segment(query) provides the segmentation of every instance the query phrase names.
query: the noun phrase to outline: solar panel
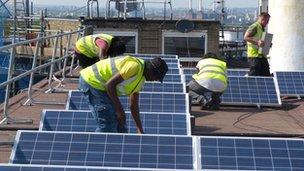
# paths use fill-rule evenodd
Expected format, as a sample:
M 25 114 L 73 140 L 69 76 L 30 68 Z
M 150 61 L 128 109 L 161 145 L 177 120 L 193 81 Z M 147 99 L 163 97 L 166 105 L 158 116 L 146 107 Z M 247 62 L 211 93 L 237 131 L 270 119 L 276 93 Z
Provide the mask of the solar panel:
M 68 110 L 44 110 L 41 118 L 39 130 L 42 131 L 61 131 L 84 132 L 94 132 L 97 127 L 97 124 L 90 111 Z M 191 135 L 190 128 L 190 115 L 185 115 L 166 113 L 159 113 L 141 112 L 140 115 L 143 127 L 145 134 L 161 134 L 184 135 Z M 128 127 L 128 133 L 137 133 L 137 131 L 135 123 L 130 112 L 126 112 L 126 120 Z
M 201 158 L 201 169 L 230 170 L 271 170 L 275 171 L 280 170 L 304 170 L 304 146 L 303 139 L 284 139 L 266 138 L 222 137 L 201 137 L 200 142 L 201 150 L 200 148 Z
M 3 171 L 136 171 L 141 170 L 152 171 L 152 169 L 141 169 L 131 168 L 133 169 L 128 168 L 124 168 L 120 167 L 121 168 L 107 167 L 100 167 L 80 166 L 63 166 L 43 165 L 36 165 L 18 164 L 0 164 L 0 170 Z M 153 169 L 153 171 L 154 171 L 159 169 Z
M 151 57 L 149 58 L 157 57 L 166 58 L 164 59 L 169 58 L 178 59 L 178 56 L 177 55 L 173 55 L 159 54 L 131 54 L 132 56 L 137 57 Z
M 164 60 L 165 60 L 166 63 L 174 63 L 179 64 L 180 62 L 180 60 L 175 58 L 168 58 L 160 57 Z M 145 60 L 149 60 L 155 58 L 153 57 L 139 57 L 141 56 L 137 57 Z
M 18 131 L 16 137 L 14 147 L 10 159 L 10 163 L 27 164 L 56 165 L 90 166 L 107 167 L 151 168 L 162 169 L 193 169 L 194 157 L 195 152 L 193 149 L 193 138 L 189 136 L 169 136 L 160 135 L 156 136 L 152 135 L 96 133 L 83 133 L 61 132 L 48 132 L 26 131 Z
M 185 114 L 189 113 L 189 101 L 188 94 L 184 93 L 162 93 L 146 92 L 142 92 L 140 93 L 139 102 L 139 107 L 141 112 L 165 112 Z M 78 91 L 71 91 L 70 90 L 66 108 L 68 110 L 89 110 L 88 104 L 84 97 L 82 93 Z M 128 97 L 126 96 L 122 96 L 121 95 L 120 100 L 123 106 L 126 111 L 129 111 Z
M 304 96 L 304 71 L 296 71 L 290 72 L 280 71 L 276 71 L 278 72 L 274 72 L 274 75 L 277 80 L 278 84 L 279 91 L 281 96 L 294 96 L 299 97 Z
M 268 106 L 279 106 L 281 105 L 281 101 L 275 87 L 274 79 L 271 77 L 245 77 L 233 76 L 229 76 L 229 81 L 228 86 L 226 90 L 221 97 L 222 103 L 220 104 L 233 105 L 254 105 L 261 106 L 259 105 Z

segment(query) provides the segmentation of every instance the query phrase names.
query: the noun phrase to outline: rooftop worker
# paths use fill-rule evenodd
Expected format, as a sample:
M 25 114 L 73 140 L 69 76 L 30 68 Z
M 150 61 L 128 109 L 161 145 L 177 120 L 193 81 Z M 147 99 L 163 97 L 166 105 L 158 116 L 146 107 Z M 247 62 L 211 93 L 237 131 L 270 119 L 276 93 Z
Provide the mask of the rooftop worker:
M 261 50 L 262 47 L 264 47 L 265 43 L 262 39 L 263 35 L 265 31 L 265 28 L 269 22 L 270 16 L 268 13 L 263 12 L 258 16 L 258 21 L 252 24 L 247 30 L 244 36 L 245 41 L 247 41 L 247 53 L 249 68 L 250 66 L 249 76 L 270 76 L 269 64 L 267 59 L 263 54 Z
M 75 58 L 79 60 L 79 64 L 82 69 L 92 65 L 100 60 L 104 59 L 108 57 L 114 57 L 122 54 L 125 53 L 126 49 L 125 44 L 116 37 L 111 36 L 113 35 L 103 34 L 97 34 L 93 35 L 89 35 L 81 38 L 76 42 L 75 53 Z
M 201 103 L 201 109 L 219 110 L 220 101 L 220 97 L 226 88 L 227 86 L 226 63 L 215 54 L 213 53 L 206 53 L 203 57 L 198 63 L 196 67 L 198 71 L 192 77 L 193 79 L 189 82 L 187 86 L 189 91 L 189 95 L 194 99 L 198 99 Z M 206 96 L 207 93 L 211 93 L 211 98 L 209 101 Z
M 141 59 L 130 56 L 125 56 L 123 57 L 118 57 L 105 59 L 98 62 L 91 66 L 84 69 L 80 72 L 79 88 L 85 95 L 88 101 L 90 110 L 92 111 L 94 117 L 98 124 L 97 132 L 127 132 L 126 125 L 126 118 L 125 113 L 118 96 L 125 95 L 129 95 L 130 110 L 137 127 L 138 133 L 143 133 L 143 130 L 139 113 L 139 92 L 144 84 L 145 80 L 150 81 L 162 81 L 166 74 L 168 69 L 168 67 L 165 61 L 158 57 L 145 61 Z

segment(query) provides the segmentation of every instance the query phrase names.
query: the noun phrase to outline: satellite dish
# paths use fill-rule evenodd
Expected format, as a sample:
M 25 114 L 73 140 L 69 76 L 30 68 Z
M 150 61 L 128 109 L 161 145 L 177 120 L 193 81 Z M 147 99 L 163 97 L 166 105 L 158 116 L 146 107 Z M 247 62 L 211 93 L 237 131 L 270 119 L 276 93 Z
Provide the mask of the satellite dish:
M 180 19 L 182 20 L 177 21 L 175 26 L 178 31 L 183 33 L 187 33 L 192 31 L 194 28 L 194 23 L 192 21 L 184 19 Z

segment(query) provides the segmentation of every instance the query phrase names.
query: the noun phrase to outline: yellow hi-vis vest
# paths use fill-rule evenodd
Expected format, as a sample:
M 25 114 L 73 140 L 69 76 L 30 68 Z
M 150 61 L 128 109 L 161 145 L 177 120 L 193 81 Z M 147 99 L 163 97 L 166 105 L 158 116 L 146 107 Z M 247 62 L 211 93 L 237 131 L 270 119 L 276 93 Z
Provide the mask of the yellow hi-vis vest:
M 95 35 L 91 35 L 80 38 L 76 43 L 76 47 L 77 51 L 83 54 L 88 57 L 93 58 L 95 58 L 99 56 L 99 52 L 100 50 L 98 46 L 97 46 L 95 42 L 96 38 L 99 38 L 107 42 L 107 43 L 109 47 L 112 41 L 113 37 L 113 36 L 106 34 L 97 34 Z
M 125 65 L 123 64 L 130 61 L 134 61 L 138 63 L 139 71 L 136 75 L 128 79 L 117 85 L 116 89 L 117 95 L 130 95 L 136 92 L 140 91 L 145 81 L 144 72 L 144 60 L 129 56 L 124 56 L 126 57 L 119 56 L 121 57 L 109 58 L 101 60 L 93 65 L 84 69 L 79 72 L 81 76 L 85 81 L 87 83 L 96 89 L 103 91 L 107 91 L 105 86 L 107 81 L 113 76 L 120 71 L 120 69 Z
M 263 57 L 263 56 L 262 52 L 259 51 L 259 47 L 258 46 L 253 44 L 249 42 L 247 42 L 247 57 L 251 58 L 262 57 Z M 256 28 L 256 33 L 253 37 L 258 40 L 260 40 L 262 38 L 263 32 L 264 32 L 262 27 L 260 23 L 258 22 L 256 22 L 249 27 L 252 27 Z
M 220 60 L 212 58 L 205 58 L 207 59 L 203 59 L 198 62 L 197 67 L 199 70 L 199 72 L 198 73 L 193 75 L 192 78 L 198 81 L 202 79 L 211 79 L 218 80 L 221 82 L 227 87 L 227 83 L 226 68 L 226 62 L 224 62 Z

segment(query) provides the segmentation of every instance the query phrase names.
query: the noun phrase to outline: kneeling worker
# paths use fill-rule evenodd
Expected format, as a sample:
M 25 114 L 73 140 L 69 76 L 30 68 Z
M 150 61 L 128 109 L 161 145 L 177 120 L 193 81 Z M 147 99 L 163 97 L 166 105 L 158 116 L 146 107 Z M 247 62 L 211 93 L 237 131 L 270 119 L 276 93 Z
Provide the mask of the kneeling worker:
M 125 113 L 118 96 L 125 95 L 129 95 L 130 110 L 137 127 L 137 133 L 143 133 L 143 130 L 139 113 L 139 92 L 144 84 L 145 81 L 162 81 L 166 74 L 168 69 L 168 67 L 165 61 L 158 57 L 145 61 L 141 59 L 130 56 L 126 56 L 124 57 L 118 57 L 105 59 L 98 62 L 91 66 L 84 69 L 80 72 L 79 88 L 84 94 L 88 100 L 89 106 L 98 125 L 96 132 L 127 132 L 126 125 L 126 118 Z
M 218 58 L 216 54 L 212 53 L 207 53 L 209 54 L 204 55 L 203 59 L 199 61 L 196 67 L 199 71 L 191 77 L 194 78 L 189 82 L 187 86 L 188 86 L 189 94 L 192 98 L 197 98 L 200 96 L 202 97 L 201 104 L 201 108 L 203 109 L 218 110 L 221 100 L 220 102 L 220 97 L 227 87 L 226 63 L 226 62 L 219 58 Z M 211 92 L 211 99 L 208 101 L 205 94 L 209 92 Z

